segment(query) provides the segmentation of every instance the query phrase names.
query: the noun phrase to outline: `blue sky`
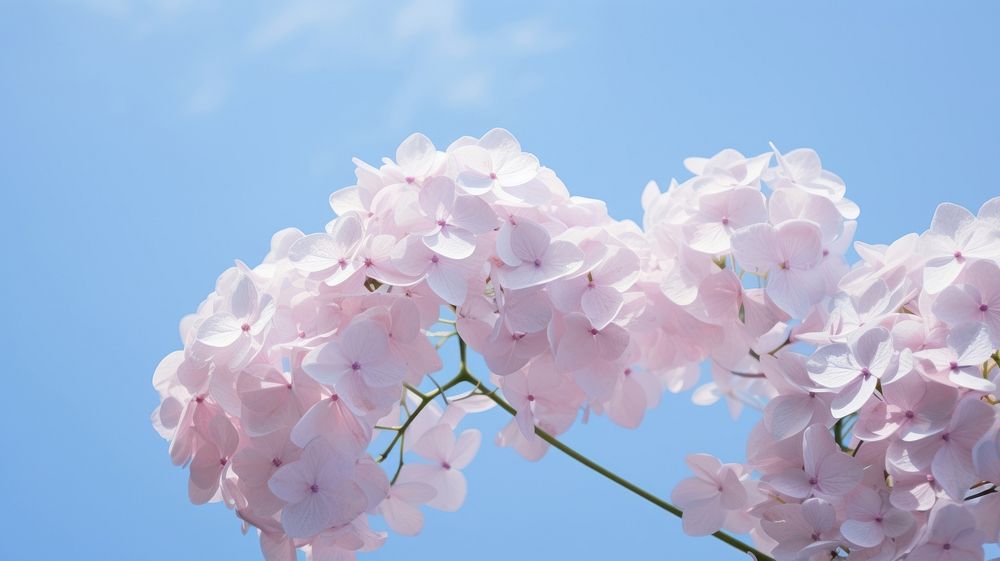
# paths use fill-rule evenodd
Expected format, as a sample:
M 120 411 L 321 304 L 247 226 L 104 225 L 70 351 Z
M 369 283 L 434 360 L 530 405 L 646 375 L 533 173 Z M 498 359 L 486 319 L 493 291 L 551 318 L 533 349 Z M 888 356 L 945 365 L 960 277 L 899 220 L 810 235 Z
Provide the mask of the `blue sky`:
M 879 243 L 927 226 L 936 204 L 944 199 L 974 208 L 1000 191 L 1000 124 L 997 5 L 992 3 L 607 2 L 238 2 L 170 0 L 7 1 L 0 3 L 0 179 L 7 260 L 1 282 L 9 319 L 1 327 L 10 353 L 0 409 L 6 458 L 0 464 L 6 538 L 0 545 L 1 559 L 163 560 L 260 559 L 255 536 L 241 536 L 236 519 L 221 506 L 195 507 L 187 503 L 185 473 L 172 466 L 147 417 L 158 401 L 149 379 L 158 359 L 178 346 L 177 320 L 195 307 L 234 258 L 259 261 L 273 232 L 288 225 L 315 231 L 330 217 L 327 194 L 353 181 L 352 155 L 374 162 L 414 131 L 424 132 L 442 147 L 462 134 L 479 135 L 496 125 L 509 129 L 578 194 L 605 199 L 616 217 L 640 219 L 639 193 L 647 180 L 683 176 L 682 159 L 732 146 L 748 153 L 763 152 L 771 140 L 784 149 L 811 145 L 847 183 L 849 195 L 863 208 L 858 238 Z M 469 469 L 470 497 L 460 514 L 430 512 L 425 532 L 417 538 L 394 537 L 369 559 L 593 559 L 738 559 L 739 555 L 713 540 L 684 537 L 677 521 L 554 452 L 535 465 L 489 443 L 504 416 L 496 411 L 476 418 L 488 441 Z M 722 405 L 697 409 L 684 395 L 669 396 L 638 431 L 621 430 L 600 419 L 575 427 L 565 439 L 577 448 L 662 496 L 686 475 L 683 456 L 704 450 L 738 462 L 754 413 L 733 424 Z

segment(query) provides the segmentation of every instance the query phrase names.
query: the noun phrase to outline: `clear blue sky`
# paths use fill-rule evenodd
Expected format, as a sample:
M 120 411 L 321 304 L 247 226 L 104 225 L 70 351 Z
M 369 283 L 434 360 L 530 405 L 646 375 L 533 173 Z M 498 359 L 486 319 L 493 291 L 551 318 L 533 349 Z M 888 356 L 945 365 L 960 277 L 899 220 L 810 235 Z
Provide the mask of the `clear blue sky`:
M 171 560 L 259 559 L 256 537 L 240 535 L 237 520 L 221 506 L 196 507 L 187 503 L 185 473 L 172 466 L 147 417 L 158 401 L 149 381 L 157 360 L 178 345 L 176 322 L 212 289 L 215 276 L 236 258 L 257 262 L 266 251 L 270 233 L 288 225 L 316 231 L 330 216 L 326 196 L 353 181 L 352 155 L 374 162 L 412 131 L 423 131 L 442 147 L 463 133 L 478 135 L 497 125 L 510 129 L 578 194 L 605 199 L 617 217 L 640 219 L 639 193 L 647 180 L 683 175 L 682 158 L 730 147 L 757 154 L 772 140 L 784 149 L 811 145 L 847 183 L 850 196 L 862 206 L 859 239 L 883 242 L 926 227 L 937 202 L 947 200 L 973 207 L 1000 193 L 1000 67 L 996 3 L 833 2 L 629 3 L 561 2 L 237 2 L 165 0 L 11 1 L 0 2 L 0 183 L 6 258 L 1 283 L 7 317 L 2 328 L 8 354 L 0 403 L 4 457 L 0 464 L 0 490 L 5 501 L 0 559 Z M 369 559 L 610 559 L 738 559 L 738 555 L 713 540 L 684 537 L 677 521 L 554 453 L 534 465 L 488 443 L 504 416 L 495 411 L 477 419 L 488 441 L 468 471 L 471 494 L 460 514 L 431 513 L 419 538 L 394 537 Z M 621 430 L 600 419 L 572 430 L 565 440 L 663 496 L 686 474 L 683 455 L 702 450 L 740 461 L 753 413 L 732 424 L 722 405 L 698 409 L 685 395 L 669 397 L 638 431 Z

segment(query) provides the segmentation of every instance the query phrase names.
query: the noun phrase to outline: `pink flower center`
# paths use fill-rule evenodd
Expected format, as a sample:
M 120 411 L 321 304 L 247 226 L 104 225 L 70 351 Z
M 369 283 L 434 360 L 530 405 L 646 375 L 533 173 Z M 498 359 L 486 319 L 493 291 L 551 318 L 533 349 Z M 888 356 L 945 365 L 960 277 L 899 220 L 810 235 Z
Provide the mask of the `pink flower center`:
M 409 184 L 413 184 L 415 181 L 415 177 L 411 176 L 406 176 L 405 179 L 406 183 Z
M 820 533 L 818 532 L 813 532 L 811 535 L 812 542 L 813 541 L 818 541 L 821 537 Z
M 333 394 L 330 396 L 330 400 L 334 402 L 340 401 L 339 400 L 339 395 L 335 394 Z
M 984 303 L 979 306 L 979 310 L 982 312 L 985 312 L 989 310 L 989 305 Z
M 883 518 L 880 516 L 878 516 L 873 520 L 877 523 L 881 523 L 883 522 Z
M 815 485 L 818 483 L 818 479 L 814 477 L 811 477 L 809 480 L 809 484 L 811 485 Z
M 947 432 L 943 433 L 942 432 L 941 439 L 946 442 L 950 441 L 950 434 Z
M 205 400 L 204 396 L 198 395 L 200 396 L 196 396 L 195 401 L 200 404 L 201 403 Z
M 948 551 L 946 550 L 950 550 L 952 546 L 951 545 L 950 543 L 946 543 L 942 545 L 942 549 Z
M 431 258 L 431 262 L 436 264 L 439 263 L 439 258 L 437 255 L 433 255 Z
M 590 328 L 589 332 L 592 336 L 596 336 L 599 332 L 600 331 L 593 327 L 591 328 Z
M 724 216 L 721 221 L 722 224 L 724 225 L 728 225 L 730 221 L 730 219 L 726 216 Z
M 960 261 L 964 260 L 964 256 L 960 250 L 956 250 L 953 255 L 953 256 L 956 260 Z
M 779 265 L 780 269 L 785 270 L 789 269 L 789 263 L 787 260 L 782 262 Z
M 525 337 L 527 333 L 519 332 L 513 332 L 511 335 L 513 341 L 518 341 Z
M 632 373 L 632 369 L 630 368 L 626 368 L 623 372 L 624 376 L 630 376 Z
M 495 172 L 491 172 L 489 175 L 489 176 L 491 180 L 495 180 L 497 179 L 497 175 Z
M 442 228 L 446 226 L 447 222 L 443 219 L 438 219 L 436 222 L 437 225 Z
M 535 401 L 535 397 L 533 394 L 529 394 L 527 395 L 527 399 L 530 403 L 531 402 Z
M 925 478 L 928 483 L 932 483 L 936 480 L 935 479 L 932 474 L 927 474 Z
M 914 412 L 911 410 L 907 410 L 904 414 L 904 416 L 908 419 L 913 419 L 915 416 Z
M 246 333 L 250 331 L 252 326 L 248 323 L 242 323 L 241 328 L 242 332 Z
M 861 374 L 865 380 L 869 379 L 871 377 L 871 373 L 869 369 L 867 367 L 863 368 L 862 367 Z
M 536 268 L 538 268 L 540 267 L 542 263 L 540 259 L 536 258 L 533 263 Z
M 445 461 L 441 463 L 442 468 L 446 469 L 444 470 L 449 470 L 451 469 L 451 465 L 447 462 Z
M 319 487 L 318 485 L 314 483 L 309 488 L 309 490 L 313 493 L 318 493 L 319 489 Z
M 345 268 L 347 264 L 347 260 L 345 258 L 341 258 L 338 260 L 338 264 L 341 268 Z
M 359 362 L 356 361 L 351 364 L 351 367 L 353 371 L 357 371 L 361 369 L 361 366 Z
M 367 267 L 372 267 L 374 264 L 373 260 L 369 257 L 364 258 L 364 266 Z
M 952 371 L 956 371 L 959 370 L 959 366 L 957 362 L 952 361 L 949 366 L 949 367 Z
M 283 463 L 281 459 L 276 457 L 274 458 L 273 458 L 271 464 L 275 467 L 280 467 Z
M 221 466 L 225 466 L 228 462 L 228 459 L 224 457 L 222 458 L 220 458 L 219 462 Z

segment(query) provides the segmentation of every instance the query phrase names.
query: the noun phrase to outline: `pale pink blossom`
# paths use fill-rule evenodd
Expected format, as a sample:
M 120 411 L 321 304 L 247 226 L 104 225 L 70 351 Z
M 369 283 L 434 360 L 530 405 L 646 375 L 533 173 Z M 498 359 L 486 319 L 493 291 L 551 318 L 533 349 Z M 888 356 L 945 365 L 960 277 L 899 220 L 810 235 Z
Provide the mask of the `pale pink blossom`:
M 350 456 L 345 455 L 322 438 L 316 438 L 305 447 L 300 458 L 279 468 L 267 483 L 272 492 L 286 503 L 282 510 L 281 520 L 285 531 L 290 537 L 305 538 L 310 537 L 326 529 L 348 523 L 365 510 L 366 500 L 364 493 L 354 480 L 355 460 Z
M 971 322 L 984 324 L 990 335 L 990 339 L 994 348 L 1000 348 L 1000 269 L 994 261 L 976 261 L 967 267 L 962 278 L 962 283 L 946 287 L 938 296 L 934 302 L 933 311 L 938 318 L 952 326 Z
M 765 479 L 776 490 L 794 498 L 807 498 L 815 494 L 827 498 L 844 496 L 853 490 L 862 479 L 862 471 L 856 459 L 842 452 L 834 441 L 828 430 L 822 425 L 812 425 L 803 432 L 803 466 L 799 469 L 790 469 Z
M 206 318 L 200 325 L 197 332 L 198 342 L 212 349 L 212 354 L 228 358 L 228 367 L 238 368 L 250 360 L 268 331 L 274 311 L 274 305 L 269 295 L 261 295 L 250 275 L 240 272 L 224 309 Z
M 423 243 L 430 249 L 441 256 L 453 259 L 464 259 L 472 255 L 475 250 L 477 236 L 493 230 L 497 223 L 497 216 L 487 203 L 477 197 L 457 195 L 453 181 L 446 177 L 434 177 L 426 182 L 420 190 L 418 199 L 423 215 L 422 220 L 413 226 L 415 233 L 421 234 Z
M 685 533 L 696 536 L 707 535 L 719 530 L 724 526 L 728 512 L 740 510 L 745 507 L 748 499 L 746 490 L 741 481 L 743 471 L 741 466 L 734 464 L 723 464 L 713 457 L 705 454 L 688 455 L 686 461 L 691 470 L 695 473 L 695 477 L 683 480 L 675 487 L 670 498 L 684 513 L 682 519 Z
M 850 339 L 850 343 L 835 343 L 821 347 L 809 359 L 807 363 L 810 378 L 819 385 L 836 390 L 836 394 L 831 403 L 832 414 L 839 418 L 858 411 L 872 396 L 880 379 L 887 374 L 892 366 L 894 352 L 889 331 L 881 327 L 876 327 L 867 330 Z
M 793 316 L 801 317 L 822 297 L 825 290 L 819 281 L 817 266 L 822 256 L 820 228 L 813 222 L 799 219 L 786 221 L 777 226 L 765 223 L 751 225 L 735 233 L 732 238 L 733 253 L 742 267 L 749 271 L 768 275 L 767 294 L 781 309 Z
M 310 352 L 303 361 L 303 368 L 308 374 L 321 383 L 335 387 L 340 395 L 353 410 L 361 412 L 380 410 L 398 398 L 401 383 L 406 371 L 405 365 L 389 351 L 389 340 L 385 329 L 370 319 L 351 323 L 336 340 L 332 340 Z
M 923 281 L 925 289 L 932 294 L 939 293 L 956 279 L 962 272 L 968 263 L 981 259 L 994 260 L 1000 258 L 1000 239 L 992 229 L 980 222 L 967 209 L 950 203 L 942 203 L 936 210 L 929 230 L 921 238 L 921 252 L 927 261 L 924 268 Z
M 570 242 L 559 240 L 553 241 L 543 227 L 529 221 L 521 221 L 510 233 L 508 247 L 501 247 L 502 240 L 498 238 L 498 252 L 505 263 L 496 270 L 500 284 L 504 287 L 513 290 L 538 286 L 569 275 L 576 271 L 583 262 L 583 253 Z
M 826 557 L 838 547 L 841 539 L 837 526 L 837 517 L 834 507 L 828 502 L 819 498 L 811 498 L 800 504 L 785 504 L 769 509 L 761 522 L 761 527 L 766 534 L 778 543 L 771 553 L 779 561 L 797 561 L 821 556 Z
M 416 535 L 421 531 L 424 521 L 424 517 L 418 506 L 425 504 L 435 496 L 435 489 L 427 484 L 416 480 L 408 481 L 408 472 L 412 469 L 412 465 L 404 465 L 400 474 L 401 481 L 391 486 L 387 496 L 379 506 L 379 512 L 385 519 L 387 524 L 394 532 L 404 535 Z
M 909 529 L 914 523 L 912 516 L 905 512 L 890 505 L 887 494 L 881 494 L 869 489 L 863 489 L 847 501 L 846 508 L 846 519 L 841 525 L 840 531 L 845 539 L 858 546 L 865 547 L 876 547 L 888 539 L 899 537 Z
M 456 438 L 453 427 L 444 422 L 427 431 L 414 445 L 413 452 L 434 463 L 427 464 L 421 463 L 409 464 L 406 481 L 419 481 L 425 483 L 434 489 L 436 495 L 425 504 L 438 510 L 453 511 L 459 509 L 465 499 L 467 485 L 465 476 L 461 471 L 469 464 L 477 452 L 481 442 L 481 432 L 471 429 L 465 430 Z
M 984 557 L 982 547 L 984 535 L 976 529 L 974 518 L 967 510 L 956 504 L 945 504 L 932 513 L 927 536 L 923 539 L 923 543 L 917 547 L 906 557 L 907 561 L 982 561 Z

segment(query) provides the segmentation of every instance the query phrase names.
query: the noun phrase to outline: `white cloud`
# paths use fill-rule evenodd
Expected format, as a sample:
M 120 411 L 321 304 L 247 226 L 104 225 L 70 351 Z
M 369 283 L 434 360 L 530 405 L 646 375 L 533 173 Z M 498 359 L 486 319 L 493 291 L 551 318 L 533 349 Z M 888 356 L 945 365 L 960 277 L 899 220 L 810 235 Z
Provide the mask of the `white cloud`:
M 375 0 L 289 0 L 256 14 L 248 14 L 245 19 L 254 22 L 237 32 L 244 42 L 220 41 L 217 52 L 205 52 L 205 59 L 227 61 L 193 87 L 183 105 L 189 113 L 209 113 L 223 106 L 234 88 L 238 88 L 241 71 L 268 55 L 291 71 L 324 72 L 362 67 L 394 73 L 396 83 L 381 94 L 385 96 L 387 127 L 405 128 L 428 106 L 465 110 L 487 107 L 501 96 L 526 95 L 526 89 L 539 87 L 544 77 L 530 69 L 530 57 L 567 47 L 571 39 L 564 30 L 556 29 L 546 18 L 530 17 L 486 27 L 468 22 L 465 0 L 413 0 L 403 3 Z M 95 11 L 130 24 L 141 33 L 170 22 L 182 24 L 181 17 L 228 17 L 225 10 L 204 11 L 210 0 L 82 0 Z
M 210 113 L 217 110 L 224 104 L 228 97 L 230 88 L 228 81 L 220 76 L 213 76 L 206 79 L 199 84 L 189 98 L 187 102 L 186 108 L 189 113 L 197 114 Z

